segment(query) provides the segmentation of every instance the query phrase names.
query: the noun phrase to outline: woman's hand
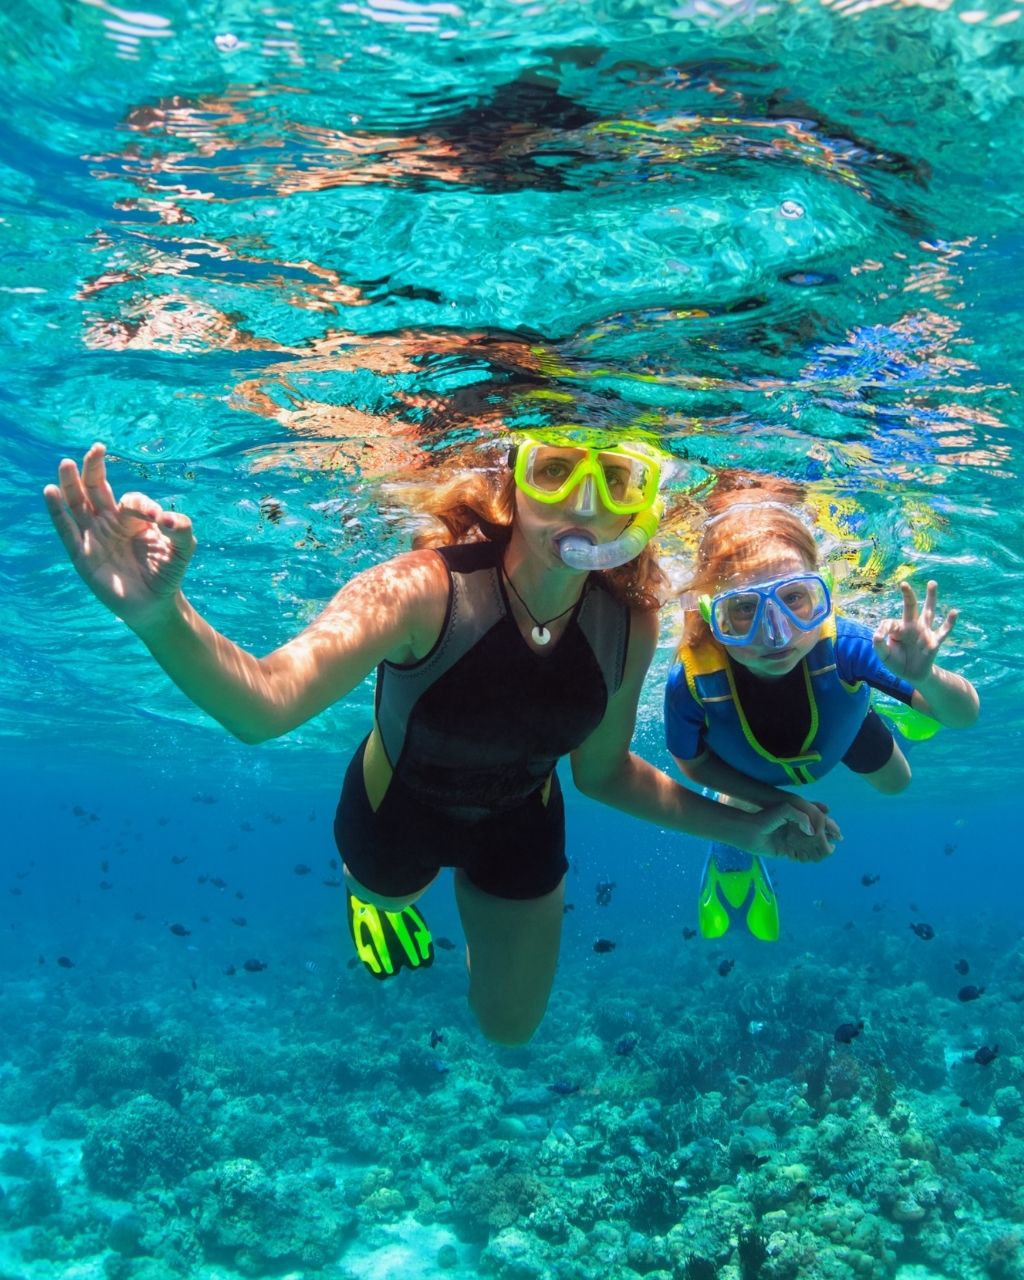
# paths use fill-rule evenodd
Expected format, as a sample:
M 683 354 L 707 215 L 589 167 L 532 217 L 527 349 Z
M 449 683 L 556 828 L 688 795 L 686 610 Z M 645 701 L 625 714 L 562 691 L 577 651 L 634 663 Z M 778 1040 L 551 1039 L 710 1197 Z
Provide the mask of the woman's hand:
M 958 613 L 955 609 L 950 610 L 941 626 L 935 627 L 937 583 L 932 580 L 927 583 L 925 601 L 919 613 L 917 596 L 909 583 L 904 581 L 900 585 L 903 598 L 903 615 L 901 620 L 888 619 L 880 623 L 873 636 L 873 644 L 876 655 L 888 669 L 915 687 L 927 680 L 932 671 L 937 653 L 954 626 Z
M 140 493 L 127 493 L 117 502 L 107 480 L 104 445 L 95 443 L 84 456 L 81 474 L 73 460 L 64 459 L 59 466 L 59 485 L 48 485 L 43 494 L 52 521 L 77 572 L 101 602 L 136 631 L 166 615 L 172 607 L 196 545 L 190 520 L 184 515 L 163 510 L 156 502 Z
M 818 862 L 834 853 L 835 841 L 842 838 L 838 826 L 820 807 L 801 800 L 798 805 L 791 796 L 788 802 L 768 807 L 750 816 L 755 832 L 744 847 L 755 854 L 783 857 L 802 862 Z M 816 825 L 807 809 L 816 808 L 819 820 Z

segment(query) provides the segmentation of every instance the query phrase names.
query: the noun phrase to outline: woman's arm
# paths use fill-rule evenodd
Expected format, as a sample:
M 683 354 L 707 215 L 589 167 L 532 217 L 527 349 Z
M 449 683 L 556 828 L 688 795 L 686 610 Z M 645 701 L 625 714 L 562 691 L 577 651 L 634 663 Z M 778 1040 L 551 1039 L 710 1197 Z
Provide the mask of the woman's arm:
M 657 617 L 651 613 L 634 613 L 623 685 L 610 700 L 603 722 L 571 756 L 574 781 L 581 792 L 611 806 L 654 823 L 700 837 L 719 840 L 754 853 L 821 857 L 833 851 L 824 833 L 814 837 L 810 847 L 787 825 L 792 823 L 806 836 L 811 837 L 811 821 L 786 800 L 750 813 L 702 797 L 684 787 L 630 751 L 640 693 L 657 641 Z
M 441 628 L 448 597 L 447 571 L 437 554 L 428 551 L 409 553 L 365 572 L 341 589 L 320 616 L 299 635 L 263 659 L 257 658 L 213 629 L 189 603 L 180 589 L 196 544 L 188 516 L 165 510 L 144 494 L 130 492 L 117 501 L 107 480 L 103 445 L 96 444 L 86 453 L 81 472 L 70 458 L 60 463 L 59 482 L 43 491 L 52 521 L 77 572 L 97 598 L 136 632 L 171 679 L 195 703 L 243 741 L 256 742 L 288 732 L 350 691 L 383 659 L 406 663 L 428 652 Z
M 363 573 L 342 588 L 313 623 L 293 639 L 263 658 L 257 658 L 209 626 L 180 592 L 167 614 L 134 630 L 172 681 L 195 703 L 242 741 L 256 743 L 286 734 L 348 694 L 382 661 L 409 662 L 425 654 L 432 646 L 442 624 L 447 596 L 447 575 L 441 560 L 431 551 L 403 555 Z

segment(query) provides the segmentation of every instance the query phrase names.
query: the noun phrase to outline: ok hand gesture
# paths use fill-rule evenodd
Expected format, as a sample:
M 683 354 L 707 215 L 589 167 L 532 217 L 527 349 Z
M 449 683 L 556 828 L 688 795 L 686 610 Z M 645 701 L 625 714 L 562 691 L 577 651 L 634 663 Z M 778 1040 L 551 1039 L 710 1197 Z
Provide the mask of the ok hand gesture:
M 917 597 L 909 583 L 905 581 L 900 584 L 903 600 L 903 614 L 901 620 L 888 619 L 880 623 L 873 636 L 873 644 L 876 655 L 888 669 L 915 687 L 930 676 L 939 649 L 952 630 L 958 614 L 957 610 L 951 608 L 941 626 L 935 626 L 935 615 L 937 584 L 932 579 L 927 585 L 923 607 L 919 610 Z
M 43 491 L 48 511 L 75 569 L 101 602 L 136 630 L 170 611 L 196 545 L 190 520 L 184 515 L 163 510 L 155 501 L 138 492 L 126 494 L 117 502 L 107 480 L 104 445 L 95 443 L 86 453 L 80 473 L 74 461 L 65 458 L 59 466 L 59 485 L 50 485 Z

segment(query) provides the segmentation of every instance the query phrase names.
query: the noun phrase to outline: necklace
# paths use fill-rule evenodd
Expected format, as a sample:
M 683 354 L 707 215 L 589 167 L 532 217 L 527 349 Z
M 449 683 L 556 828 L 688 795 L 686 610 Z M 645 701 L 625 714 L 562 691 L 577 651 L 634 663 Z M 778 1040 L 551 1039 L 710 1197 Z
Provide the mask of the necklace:
M 545 646 L 550 642 L 551 634 L 548 628 L 550 623 L 556 621 L 575 608 L 578 600 L 573 602 L 565 609 L 545 621 L 541 621 L 534 615 L 502 565 L 502 574 L 506 582 L 534 624 L 530 634 L 536 645 Z

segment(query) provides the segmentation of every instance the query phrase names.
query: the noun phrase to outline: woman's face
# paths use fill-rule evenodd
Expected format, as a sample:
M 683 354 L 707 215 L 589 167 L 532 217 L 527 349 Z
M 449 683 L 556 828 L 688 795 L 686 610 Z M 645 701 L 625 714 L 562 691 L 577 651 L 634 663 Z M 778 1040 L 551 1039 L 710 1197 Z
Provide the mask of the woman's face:
M 746 645 L 729 645 L 728 650 L 730 658 L 761 678 L 778 678 L 792 671 L 813 648 L 820 638 L 821 624 L 808 631 L 801 631 L 795 625 L 788 628 L 791 634 L 782 648 L 772 646 L 765 637 L 763 624 L 751 643 Z M 814 566 L 809 566 L 795 548 L 781 547 L 775 550 L 754 569 L 739 573 L 715 585 L 717 593 L 769 582 L 792 575 L 817 572 Z

